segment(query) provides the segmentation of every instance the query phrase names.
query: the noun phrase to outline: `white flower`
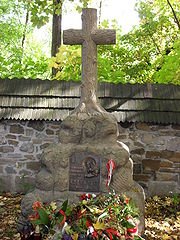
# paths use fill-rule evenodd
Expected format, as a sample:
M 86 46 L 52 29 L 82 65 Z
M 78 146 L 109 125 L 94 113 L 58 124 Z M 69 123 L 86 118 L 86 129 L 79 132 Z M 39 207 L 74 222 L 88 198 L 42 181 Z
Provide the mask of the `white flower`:
M 62 234 L 64 234 L 68 228 L 69 227 L 71 227 L 66 223 L 68 222 L 65 222 L 62 229 Z
M 94 232 L 94 228 L 91 226 L 90 226 L 87 231 L 87 235 L 92 234 Z

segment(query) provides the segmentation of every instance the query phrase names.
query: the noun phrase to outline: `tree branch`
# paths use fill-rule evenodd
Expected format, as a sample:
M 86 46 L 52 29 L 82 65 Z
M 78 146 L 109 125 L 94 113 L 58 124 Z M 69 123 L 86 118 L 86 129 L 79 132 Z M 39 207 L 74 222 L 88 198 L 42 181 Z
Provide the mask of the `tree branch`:
M 180 22 L 176 14 L 175 10 L 174 10 L 172 5 L 169 0 L 167 0 L 167 2 L 171 9 L 174 17 L 174 20 L 177 25 L 179 30 L 180 30 Z

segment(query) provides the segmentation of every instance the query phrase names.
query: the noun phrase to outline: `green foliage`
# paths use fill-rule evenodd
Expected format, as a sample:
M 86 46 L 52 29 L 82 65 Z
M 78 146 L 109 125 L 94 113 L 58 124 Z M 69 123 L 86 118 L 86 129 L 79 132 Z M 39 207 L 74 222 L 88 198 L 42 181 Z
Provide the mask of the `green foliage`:
M 59 239 L 78 239 L 78 236 L 84 236 L 84 238 L 92 237 L 95 239 L 102 239 L 102 236 L 107 237 L 111 239 L 119 239 L 119 237 L 123 237 L 123 239 L 143 239 L 138 234 L 139 215 L 137 207 L 134 205 L 130 199 L 123 195 L 116 194 L 113 192 L 106 195 L 97 195 L 85 193 L 80 196 L 81 201 L 76 204 L 69 205 L 67 200 L 65 201 L 59 210 L 57 207 L 55 202 L 48 204 L 43 204 L 37 201 L 33 203 L 34 214 L 28 217 L 34 225 L 40 225 L 41 233 L 46 226 L 49 232 L 53 233 L 56 228 L 60 227 L 56 234 L 62 237 Z
M 170 83 L 179 84 L 180 86 L 180 40 L 176 40 L 174 44 L 170 53 L 169 54 L 164 56 L 163 61 L 161 64 L 162 68 L 161 66 L 160 70 L 155 72 L 154 76 L 155 80 L 159 83 Z
M 167 83 L 180 84 L 179 67 L 179 53 L 180 51 L 178 42 L 179 34 L 178 27 L 174 19 L 173 13 L 166 0 L 160 1 L 161 0 L 147 1 L 142 0 L 137 3 L 136 8 L 139 14 L 140 20 L 140 25 L 127 34 L 123 35 L 119 27 L 115 22 L 112 23 L 113 27 L 117 29 L 117 41 L 116 45 L 110 46 L 98 46 L 98 80 L 101 81 L 128 83 Z M 81 65 L 79 47 L 75 46 L 69 47 L 62 46 L 57 56 L 58 57 L 52 59 L 51 66 L 55 66 L 59 70 L 55 79 L 61 79 L 66 80 L 73 79 L 75 80 L 80 79 L 80 63 Z M 171 3 L 178 17 L 179 17 L 177 0 L 172 0 Z M 101 28 L 109 28 L 109 24 L 108 21 L 103 21 Z
M 67 80 L 72 80 L 77 81 L 81 79 L 81 68 L 80 70 L 81 62 L 81 51 L 80 46 L 71 46 L 71 47 L 63 45 L 63 46 L 60 47 L 59 51 L 56 56 L 57 57 L 52 57 L 49 64 L 49 67 L 53 67 L 58 70 L 57 74 L 56 75 L 56 79 Z
M 180 19 L 179 0 L 170 0 L 171 6 L 168 4 L 169 0 L 138 0 L 136 6 L 136 10 L 138 11 L 140 19 L 140 25 L 133 28 L 131 32 L 123 35 L 120 28 L 114 20 L 111 24 L 107 21 L 103 22 L 101 28 L 117 28 L 117 44 L 108 46 L 98 46 L 98 80 L 116 83 L 167 83 L 180 84 L 180 60 L 180 37 L 177 19 Z M 11 78 L 15 77 L 20 78 L 24 77 L 45 79 L 50 77 L 50 70 L 48 67 L 48 60 L 40 45 L 31 38 L 35 26 L 39 28 L 48 22 L 53 13 L 61 14 L 62 10 L 62 5 L 66 3 L 64 0 L 59 1 L 47 0 L 8 0 L 1 0 L 0 11 L 0 78 Z M 58 69 L 55 79 L 66 80 L 72 80 L 79 81 L 81 78 L 81 53 L 80 46 L 61 46 L 57 55 L 50 60 L 49 66 Z M 79 0 L 78 6 L 74 0 L 67 0 L 81 12 L 82 7 L 87 7 L 91 0 Z M 29 22 L 25 27 L 25 13 L 29 13 Z M 25 30 L 26 28 L 26 37 L 25 44 L 22 44 Z
M 144 76 L 145 82 L 150 80 L 150 82 L 157 83 L 167 83 L 180 84 L 179 72 L 178 70 L 179 62 L 178 58 L 180 49 L 178 43 L 175 43 L 179 37 L 179 33 L 178 26 L 174 20 L 171 8 L 169 6 L 166 0 L 156 0 L 152 1 L 139 1 L 139 4 L 137 4 L 137 8 L 141 21 L 140 28 L 135 31 L 138 37 L 139 46 L 144 57 L 145 57 L 144 62 L 146 62 L 148 66 L 146 68 L 147 72 Z M 172 0 L 171 2 L 176 13 L 178 18 L 180 17 L 178 10 L 178 0 Z M 138 32 L 140 29 L 140 35 Z
M 2 64 L 1 66 L 0 64 L 0 77 L 3 78 L 24 78 L 22 77 L 29 78 L 39 78 L 43 79 L 48 77 L 48 66 L 47 59 L 42 53 L 38 52 L 38 49 L 34 49 L 33 54 L 29 52 L 23 52 L 20 46 L 17 48 L 10 48 L 11 52 L 7 52 L 3 51 L 3 54 L 0 54 L 0 60 Z
M 68 210 L 68 200 L 65 200 L 60 209 L 57 209 L 57 206 L 55 202 L 51 202 L 50 204 L 44 204 L 38 201 L 36 201 L 34 202 L 32 207 L 33 209 L 33 214 L 29 216 L 29 220 L 31 221 L 33 225 L 39 225 L 43 232 L 51 231 L 54 232 L 54 229 L 53 229 L 55 225 L 63 225 L 65 221 L 65 214 L 67 214 Z
M 2 0 L 0 8 L 0 59 L 1 63 L 0 68 L 0 78 L 24 78 L 42 78 L 40 79 L 50 78 L 50 70 L 48 67 L 48 59 L 44 52 L 42 51 L 41 44 L 36 42 L 32 38 L 33 31 L 35 27 L 39 28 L 43 26 L 50 21 L 53 13 L 58 14 L 62 14 L 62 7 L 64 0 L 57 1 L 49 0 L 8 0 Z M 91 0 L 81 0 L 79 6 L 84 7 Z M 25 44 L 23 44 L 23 38 L 25 38 Z M 74 2 L 74 0 L 69 0 L 70 2 Z M 75 79 L 77 79 L 77 75 L 76 73 Z M 72 75 L 71 79 L 75 77 Z M 26 14 L 28 14 L 28 20 Z M 71 71 L 71 66 L 69 68 Z M 80 57 L 79 62 L 80 64 Z M 78 69 L 78 63 L 77 66 Z
M 14 0 L 7 1 L 3 0 L 0 10 L 0 63 L 1 61 L 0 70 L 0 78 L 14 78 L 12 77 L 20 78 L 24 77 L 39 78 L 44 78 L 48 77 L 48 65 L 47 58 L 41 50 L 41 46 L 33 41 L 30 44 L 32 34 L 32 29 L 31 25 L 27 25 L 26 42 L 25 46 L 26 47 L 22 46 L 22 42 L 24 31 L 24 25 L 23 23 L 25 18 L 24 11 L 27 10 L 25 5 L 20 4 L 18 1 L 12 1 Z
M 28 8 L 31 14 L 30 20 L 34 27 L 36 27 L 35 26 L 39 28 L 46 24 L 49 20 L 53 13 L 55 6 L 54 4 L 53 6 L 53 0 L 32 0 L 34 1 L 28 0 L 20 0 L 21 4 L 26 6 L 26 8 Z M 60 1 L 60 4 L 57 4 L 56 9 L 57 7 L 57 11 L 62 8 L 61 2 L 63 2 L 64 1 Z
M 89 3 L 93 2 L 91 1 L 93 0 L 79 0 L 79 4 L 76 4 L 76 9 L 80 14 L 82 10 L 82 8 L 88 8 L 89 7 Z M 70 2 L 74 2 L 74 0 L 69 0 Z
M 31 23 L 33 24 L 34 28 L 35 26 L 39 28 L 43 26 L 50 21 L 51 18 L 53 14 L 54 13 L 58 15 L 61 15 L 62 13 L 62 7 L 65 1 L 66 0 L 24 0 L 20 0 L 29 10 L 31 13 Z M 88 7 L 89 2 L 93 1 L 91 0 L 79 0 L 79 3 L 74 5 L 78 11 L 81 11 L 83 7 Z M 74 0 L 68 0 L 68 1 L 73 3 L 77 1 Z

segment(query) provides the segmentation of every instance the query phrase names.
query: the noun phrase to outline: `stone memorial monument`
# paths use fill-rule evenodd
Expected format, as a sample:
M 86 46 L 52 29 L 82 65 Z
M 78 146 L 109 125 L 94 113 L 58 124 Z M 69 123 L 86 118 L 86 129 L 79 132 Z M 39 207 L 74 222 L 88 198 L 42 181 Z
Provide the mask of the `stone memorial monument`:
M 133 199 L 140 211 L 140 231 L 144 230 L 144 194 L 143 190 L 133 179 L 133 163 L 130 157 L 128 147 L 121 142 L 117 141 L 118 131 L 117 121 L 111 114 L 105 111 L 99 103 L 96 95 L 97 89 L 97 45 L 104 44 L 115 44 L 115 31 L 109 29 L 97 30 L 97 13 L 96 9 L 83 9 L 82 16 L 82 30 L 65 30 L 63 36 L 64 44 L 82 44 L 82 75 L 81 96 L 79 104 L 76 108 L 60 125 L 59 139 L 59 143 L 48 147 L 44 151 L 42 157 L 42 166 L 41 171 L 37 174 L 35 190 L 27 194 L 22 201 L 22 216 L 25 220 L 32 210 L 32 203 L 38 199 L 44 202 L 57 201 L 63 202 L 67 197 L 70 202 L 77 201 L 81 193 L 89 192 L 96 193 L 106 193 L 113 189 L 116 193 L 125 194 Z M 107 178 L 108 174 L 107 167 L 108 160 L 113 160 L 115 167 L 109 186 L 107 188 Z

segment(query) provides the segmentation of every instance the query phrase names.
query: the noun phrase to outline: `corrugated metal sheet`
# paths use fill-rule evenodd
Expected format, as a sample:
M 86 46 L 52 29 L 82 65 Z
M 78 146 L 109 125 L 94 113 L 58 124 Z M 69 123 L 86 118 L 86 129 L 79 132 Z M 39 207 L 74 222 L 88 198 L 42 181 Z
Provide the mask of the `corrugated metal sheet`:
M 0 119 L 9 119 L 56 120 L 62 120 L 69 115 L 70 111 L 74 109 L 78 105 L 80 97 L 80 83 L 76 82 L 57 81 L 25 79 L 0 79 Z M 168 123 L 180 124 L 180 86 L 168 85 L 154 85 L 146 84 L 142 85 L 138 84 L 133 85 L 129 84 L 120 84 L 100 83 L 99 85 L 98 94 L 100 102 L 106 110 L 113 113 L 119 122 L 123 122 L 127 121 L 132 122 L 141 122 Z

